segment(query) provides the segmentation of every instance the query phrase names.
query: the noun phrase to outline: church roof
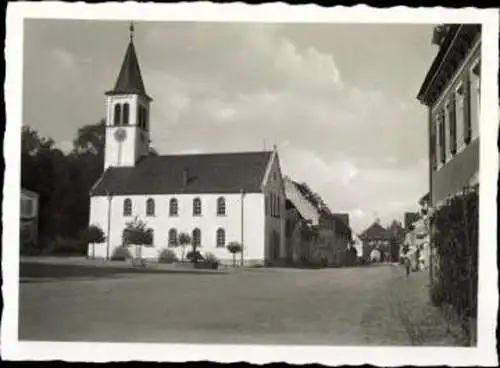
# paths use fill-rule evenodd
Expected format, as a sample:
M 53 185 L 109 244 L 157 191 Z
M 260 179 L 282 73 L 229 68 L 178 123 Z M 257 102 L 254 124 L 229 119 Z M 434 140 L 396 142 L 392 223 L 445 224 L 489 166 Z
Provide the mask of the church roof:
M 131 38 L 123 60 L 121 68 L 113 90 L 106 92 L 106 95 L 127 94 L 139 94 L 151 100 L 151 98 L 147 95 L 141 73 L 137 56 L 132 38 Z
M 239 193 L 242 189 L 247 193 L 261 191 L 261 186 L 272 152 L 244 152 L 240 153 L 225 153 L 203 154 L 149 156 L 142 159 L 133 167 L 111 167 L 107 169 L 92 191 L 91 196 L 102 196 L 108 193 L 112 195 L 145 195 L 190 193 L 188 194 L 209 193 Z

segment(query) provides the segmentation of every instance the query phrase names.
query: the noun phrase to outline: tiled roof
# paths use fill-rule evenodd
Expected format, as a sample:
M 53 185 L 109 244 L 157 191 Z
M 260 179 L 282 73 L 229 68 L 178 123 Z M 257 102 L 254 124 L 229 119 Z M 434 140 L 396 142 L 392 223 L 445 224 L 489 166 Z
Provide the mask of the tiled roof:
M 350 234 L 351 230 L 349 224 L 349 214 L 336 214 L 331 212 L 331 211 L 321 197 L 316 193 L 314 193 L 306 183 L 300 183 L 296 181 L 290 180 L 291 182 L 298 190 L 304 197 L 305 199 L 311 203 L 321 216 L 327 217 L 333 219 L 335 222 L 335 228 L 339 233 L 346 234 Z
M 359 235 L 359 239 L 363 240 L 367 239 L 372 240 L 389 240 L 391 236 L 390 232 L 378 223 L 376 222 Z
M 108 168 L 90 195 L 102 196 L 108 193 L 112 195 L 123 195 L 197 193 L 239 193 L 242 189 L 246 192 L 261 192 L 260 187 L 272 152 L 246 152 L 242 153 L 226 153 L 181 155 L 149 156 L 142 159 L 133 167 Z M 185 186 L 185 175 L 188 179 Z
M 133 41 L 131 40 L 128 46 L 120 71 L 113 90 L 107 92 L 106 95 L 127 94 L 139 94 L 151 100 L 151 98 L 147 95 L 143 81 Z

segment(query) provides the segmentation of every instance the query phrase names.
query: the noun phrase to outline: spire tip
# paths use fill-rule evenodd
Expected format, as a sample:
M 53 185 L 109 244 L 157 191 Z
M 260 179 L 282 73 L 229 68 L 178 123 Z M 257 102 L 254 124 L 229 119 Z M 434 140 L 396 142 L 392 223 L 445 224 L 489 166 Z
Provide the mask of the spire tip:
M 130 35 L 130 41 L 132 41 L 134 36 L 134 24 L 131 20 L 129 27 Z

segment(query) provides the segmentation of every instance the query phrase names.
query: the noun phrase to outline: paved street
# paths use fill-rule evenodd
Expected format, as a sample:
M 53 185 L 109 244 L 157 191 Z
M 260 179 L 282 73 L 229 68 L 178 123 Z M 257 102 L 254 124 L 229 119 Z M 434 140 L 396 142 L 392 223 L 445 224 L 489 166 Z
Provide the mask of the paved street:
M 231 273 L 130 272 L 125 269 L 104 271 L 72 270 L 53 265 L 40 272 L 39 265 L 22 264 L 21 269 L 19 339 L 24 340 L 141 342 L 251 343 L 262 344 L 389 345 L 452 345 L 458 343 L 446 331 L 445 324 L 438 311 L 427 302 L 426 274 L 414 274 L 407 280 L 402 271 L 397 265 L 382 265 L 354 268 L 311 270 L 289 269 L 262 269 L 238 270 Z M 57 278 L 40 278 L 51 270 Z

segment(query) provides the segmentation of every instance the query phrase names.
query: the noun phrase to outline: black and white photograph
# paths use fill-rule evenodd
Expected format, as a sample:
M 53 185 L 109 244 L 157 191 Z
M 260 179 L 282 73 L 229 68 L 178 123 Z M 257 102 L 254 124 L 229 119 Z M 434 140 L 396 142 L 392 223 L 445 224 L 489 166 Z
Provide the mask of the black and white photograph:
M 1 350 L 6 360 L 128 361 L 189 361 L 193 360 L 340 364 L 425 365 L 497 365 L 495 332 L 498 303 L 496 256 L 496 199 L 498 171 L 498 111 L 499 11 L 492 9 L 383 9 L 276 5 L 158 4 L 69 4 L 11 3 L 7 9 L 5 174 L 3 212 L 3 298 Z

